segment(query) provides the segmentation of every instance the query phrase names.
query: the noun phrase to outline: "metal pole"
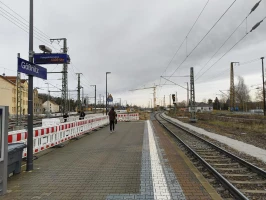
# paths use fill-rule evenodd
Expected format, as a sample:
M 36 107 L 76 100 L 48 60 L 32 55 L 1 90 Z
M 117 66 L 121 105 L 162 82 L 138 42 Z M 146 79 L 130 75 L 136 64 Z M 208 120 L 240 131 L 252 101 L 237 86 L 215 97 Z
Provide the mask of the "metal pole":
M 264 112 L 264 117 L 266 114 L 266 109 L 265 94 L 265 88 L 264 73 L 264 57 L 261 58 L 262 62 L 262 71 L 263 85 L 263 100 L 264 110 L 263 108 Z
M 194 70 L 192 66 L 190 69 L 190 90 L 191 106 L 190 104 L 191 108 L 191 116 L 190 120 L 191 122 L 195 122 L 197 121 L 196 116 L 196 111 L 195 98 L 195 94 L 194 79 Z
M 171 109 L 171 93 L 169 96 L 170 106 L 170 111 Z
M 69 113 L 71 108 L 70 107 L 70 93 L 68 89 L 68 109 Z
M 62 85 L 62 89 L 63 105 L 63 113 L 66 113 L 68 110 L 67 106 L 67 102 L 68 94 L 67 96 L 68 88 L 68 76 L 67 72 L 68 66 L 65 62 L 63 65 L 63 72 Z M 62 40 L 64 41 L 63 52 L 66 53 L 67 53 L 67 39 L 65 38 Z
M 28 128 L 27 147 L 27 158 L 26 171 L 29 171 L 33 170 L 33 76 L 31 75 L 28 76 L 29 81 L 28 90 Z M 29 62 L 33 62 L 33 17 L 33 0 L 30 0 L 29 25 Z
M 103 97 L 103 116 L 104 114 L 104 95 Z
M 96 112 L 96 85 L 94 85 L 95 87 L 95 114 Z
M 189 86 L 188 82 L 186 82 L 187 84 L 187 107 L 189 107 Z
M 47 83 L 48 87 L 48 95 L 47 106 L 48 118 L 50 118 L 50 94 L 49 87 L 49 83 Z
M 17 116 L 17 120 L 16 125 L 19 126 L 21 125 L 21 85 L 20 72 L 17 72 L 17 100 L 16 98 L 17 105 L 16 112 Z M 18 52 L 17 57 L 20 58 L 20 53 L 19 54 Z
M 76 73 L 78 76 L 78 111 L 81 111 L 81 106 L 80 93 L 81 86 L 80 85 L 80 74 L 83 74 L 81 73 Z

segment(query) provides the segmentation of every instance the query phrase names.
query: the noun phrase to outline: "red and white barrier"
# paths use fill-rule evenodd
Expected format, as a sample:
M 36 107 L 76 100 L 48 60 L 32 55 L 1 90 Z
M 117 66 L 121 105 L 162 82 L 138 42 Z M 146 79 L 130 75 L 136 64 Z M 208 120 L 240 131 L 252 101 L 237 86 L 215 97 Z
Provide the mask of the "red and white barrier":
M 128 114 L 124 113 L 124 115 L 122 112 L 121 114 L 117 114 L 117 120 L 120 121 L 135 121 L 139 120 L 139 114 L 137 113 L 132 113 Z
M 42 127 L 34 128 L 33 133 L 34 134 L 33 143 L 34 153 L 37 153 L 66 141 L 81 135 L 89 132 L 109 123 L 108 116 L 102 116 L 100 117 L 96 117 L 82 120 L 63 123 L 57 125 Z M 15 143 L 20 142 L 27 144 L 27 138 L 28 134 L 26 130 L 21 130 L 17 131 L 12 131 L 8 133 L 8 143 Z M 23 157 L 27 157 L 26 149 L 24 149 Z
M 42 127 L 34 128 L 33 133 L 34 136 L 33 141 L 33 148 L 34 148 L 33 152 L 36 153 L 57 145 L 61 143 L 81 135 L 89 132 L 109 123 L 109 116 L 96 116 L 91 118 L 87 118 L 83 120 L 74 121 L 58 124 L 57 123 L 53 125 Z M 8 133 L 8 143 L 13 143 L 22 142 L 27 144 L 27 137 L 28 135 L 27 130 L 20 130 L 16 131 L 12 131 Z M 131 114 L 118 114 L 117 117 L 118 121 L 135 121 L 140 119 L 138 113 L 133 113 Z M 23 157 L 27 157 L 26 148 L 25 148 L 23 153 Z

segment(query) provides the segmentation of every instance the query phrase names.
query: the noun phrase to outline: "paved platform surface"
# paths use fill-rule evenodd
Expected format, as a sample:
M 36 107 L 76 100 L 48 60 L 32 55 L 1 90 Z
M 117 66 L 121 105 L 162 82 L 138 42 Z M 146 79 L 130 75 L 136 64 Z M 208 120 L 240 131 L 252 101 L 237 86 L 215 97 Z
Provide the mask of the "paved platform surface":
M 34 161 L 34 170 L 31 172 L 23 172 L 19 175 L 16 175 L 8 179 L 8 187 L 9 193 L 5 196 L 0 198 L 5 200 L 28 199 L 54 200 L 61 199 L 71 199 L 75 200 L 84 199 L 112 200 L 123 199 L 137 199 L 141 200 L 146 199 L 155 200 L 172 199 L 180 200 L 191 199 L 219 199 L 212 189 L 208 189 L 208 185 L 203 179 L 199 181 L 200 173 L 195 171 L 190 165 L 188 161 L 184 161 L 184 155 L 177 149 L 175 144 L 160 126 L 156 122 L 148 121 L 141 121 L 137 122 L 128 122 L 118 123 L 115 133 L 109 133 L 109 126 L 84 137 L 76 141 L 72 141 L 63 148 L 48 150 L 47 154 Z
M 115 133 L 109 134 L 108 126 L 79 140 L 71 142 L 63 148 L 57 149 L 45 155 L 34 161 L 34 170 L 31 172 L 23 172 L 19 175 L 11 177 L 8 182 L 8 190 L 11 192 L 0 199 L 11 200 L 22 199 L 39 199 L 43 200 L 64 199 L 71 199 L 75 200 L 82 199 L 106 199 L 107 195 L 120 193 L 123 194 L 132 194 L 139 193 L 142 150 L 144 127 L 144 122 L 118 123 Z

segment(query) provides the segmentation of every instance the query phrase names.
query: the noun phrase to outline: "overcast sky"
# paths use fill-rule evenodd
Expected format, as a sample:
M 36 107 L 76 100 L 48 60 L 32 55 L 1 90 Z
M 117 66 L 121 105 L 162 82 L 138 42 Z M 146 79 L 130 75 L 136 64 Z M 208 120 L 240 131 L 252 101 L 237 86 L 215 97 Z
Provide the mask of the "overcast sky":
M 187 59 L 177 71 L 176 69 L 187 55 L 196 45 L 231 4 L 234 0 L 210 0 L 202 14 L 190 33 L 187 40 L 166 70 L 166 68 L 204 6 L 208 0 L 170 0 L 166 1 L 158 0 L 78 0 L 74 1 L 66 0 L 34 0 L 34 26 L 42 31 L 41 35 L 35 34 L 41 41 L 34 38 L 34 52 L 40 52 L 38 45 L 49 43 L 48 38 L 66 38 L 72 63 L 68 67 L 69 90 L 75 90 L 77 86 L 77 78 L 75 73 L 83 73 L 81 80 L 85 95 L 94 97 L 94 88 L 89 85 L 97 85 L 97 96 L 105 94 L 105 74 L 108 70 L 112 73 L 108 75 L 108 90 L 113 96 L 115 102 L 121 98 L 123 102 L 147 106 L 152 96 L 153 89 L 149 89 L 130 92 L 129 89 L 142 88 L 165 83 L 165 79 L 160 80 L 160 76 L 170 76 L 176 70 L 175 76 L 184 76 L 189 75 L 190 67 L 194 67 L 195 79 L 196 102 L 205 99 L 219 97 L 220 91 L 229 89 L 230 61 L 246 62 L 266 55 L 266 20 L 253 32 L 247 35 L 247 37 L 203 75 L 198 79 L 199 75 L 211 66 L 246 33 L 246 22 L 241 26 L 232 37 L 200 73 L 198 73 L 210 58 L 216 52 L 226 39 L 247 15 L 258 0 L 237 0 L 234 4 L 203 41 Z M 16 55 L 20 52 L 22 58 L 28 59 L 28 33 L 17 27 L 16 24 L 28 31 L 27 24 L 20 16 L 28 21 L 29 16 L 29 1 L 9 0 L 0 0 L 0 74 L 16 75 Z M 261 60 L 252 63 L 235 67 L 235 76 L 243 76 L 248 87 L 262 83 L 261 72 Z M 178 101 L 186 100 L 186 90 L 177 86 L 166 85 L 157 88 L 158 105 L 166 94 L 166 103 L 169 103 L 169 94 L 177 92 Z M 247 24 L 248 30 L 266 16 L 266 1 L 262 0 L 260 6 L 248 17 Z M 48 74 L 49 83 L 61 88 L 61 78 L 61 74 Z M 185 87 L 190 77 L 172 77 L 170 80 Z M 33 86 L 43 88 L 39 92 L 47 92 L 45 81 L 36 78 Z M 49 71 L 58 71 L 62 70 L 62 65 L 45 65 Z M 61 47 L 55 42 L 53 52 L 58 52 Z M 76 98 L 76 93 L 71 91 L 71 97 Z M 253 95 L 255 87 L 250 87 Z M 8 13 L 14 15 L 17 19 L 12 18 Z M 10 7 L 13 11 L 7 8 L 3 3 Z M 14 11 L 21 16 L 16 15 Z

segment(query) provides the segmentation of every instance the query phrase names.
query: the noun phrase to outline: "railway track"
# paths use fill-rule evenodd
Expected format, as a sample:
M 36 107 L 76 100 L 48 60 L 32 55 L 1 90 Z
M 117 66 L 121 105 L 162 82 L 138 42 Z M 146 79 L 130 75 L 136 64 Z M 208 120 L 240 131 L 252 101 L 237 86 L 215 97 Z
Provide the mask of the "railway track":
M 42 119 L 44 118 L 37 118 L 33 120 L 33 125 L 36 126 L 40 126 L 42 123 Z M 9 126 L 8 129 L 11 130 L 16 126 L 16 121 L 14 120 L 10 120 L 8 126 Z M 25 129 L 27 126 L 27 118 L 24 118 L 21 123 L 21 127 L 22 125 Z M 49 117 L 52 118 L 59 118 L 63 116 L 52 116 L 54 117 Z M 71 114 L 73 115 L 69 115 L 72 116 L 79 116 L 79 114 Z
M 155 117 L 157 121 L 175 137 L 180 145 L 185 148 L 188 153 L 193 155 L 193 159 L 196 159 L 198 163 L 202 166 L 201 168 L 204 172 L 204 170 L 208 169 L 208 173 L 211 173 L 212 177 L 222 185 L 223 189 L 218 191 L 224 199 L 238 199 L 242 200 L 253 199 L 259 200 L 266 199 L 266 172 L 250 163 L 211 143 L 192 132 L 189 131 L 177 124 L 169 120 L 164 118 L 161 114 L 156 114 Z

